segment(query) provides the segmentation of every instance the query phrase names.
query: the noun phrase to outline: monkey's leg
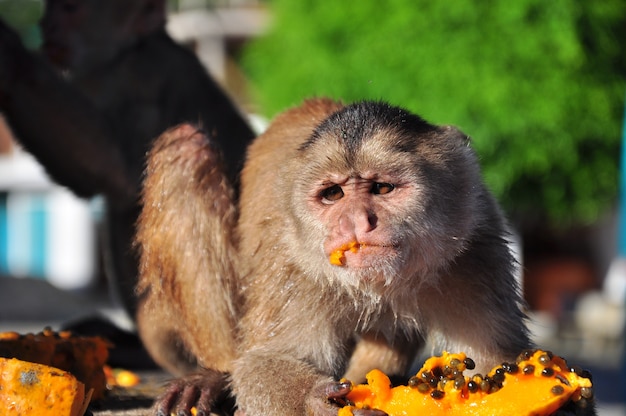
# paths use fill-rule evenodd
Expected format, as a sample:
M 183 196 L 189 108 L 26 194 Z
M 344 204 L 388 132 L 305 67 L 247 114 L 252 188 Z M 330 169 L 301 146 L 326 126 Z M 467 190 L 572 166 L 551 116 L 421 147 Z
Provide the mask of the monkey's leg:
M 173 310 L 166 312 L 165 308 L 169 308 L 166 302 L 160 303 L 158 297 L 147 294 L 140 301 L 137 316 L 137 323 L 140 330 L 140 334 L 146 348 L 150 354 L 159 365 L 173 375 L 180 376 L 194 372 L 198 369 L 196 358 L 183 341 L 184 334 L 180 334 L 180 328 L 175 327 L 180 323 L 174 316 Z M 173 316 L 171 320 L 163 322 L 163 315 Z M 160 313 L 153 313 L 158 309 Z
M 158 363 L 176 375 L 189 374 L 196 359 L 198 366 L 207 370 L 175 382 L 157 403 L 155 409 L 175 409 L 185 414 L 191 406 L 210 408 L 225 386 L 221 373 L 228 372 L 235 353 L 235 330 L 237 297 L 235 268 L 232 263 L 236 253 L 233 233 L 236 216 L 232 188 L 226 178 L 219 153 L 205 135 L 191 125 L 183 125 L 166 132 L 158 138 L 149 155 L 143 191 L 143 207 L 138 223 L 136 240 L 140 250 L 140 264 L 138 328 L 145 345 Z
M 345 378 L 355 383 L 360 383 L 364 382 L 366 373 L 375 368 L 379 369 L 389 375 L 404 376 L 413 359 L 418 348 L 421 347 L 421 342 L 411 343 L 403 337 L 398 337 L 391 346 L 382 336 L 372 333 L 362 334 L 353 352 L 347 369 L 344 375 Z

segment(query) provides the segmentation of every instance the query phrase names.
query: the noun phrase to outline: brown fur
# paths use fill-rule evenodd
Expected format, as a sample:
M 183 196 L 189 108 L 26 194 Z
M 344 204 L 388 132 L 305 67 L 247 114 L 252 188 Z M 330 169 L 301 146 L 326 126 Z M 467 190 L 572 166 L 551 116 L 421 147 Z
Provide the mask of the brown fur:
M 166 132 L 161 136 L 150 153 L 143 198 L 144 208 L 138 222 L 137 239 L 142 248 L 141 279 L 137 288 L 141 301 L 137 320 L 146 346 L 160 364 L 176 375 L 193 368 L 186 368 L 183 362 L 161 359 L 162 343 L 185 340 L 178 351 L 184 358 L 189 348 L 199 363 L 220 371 L 228 371 L 235 356 L 234 339 L 238 301 L 237 279 L 232 261 L 236 258 L 235 241 L 230 233 L 235 227 L 236 217 L 232 189 L 224 173 L 219 154 L 202 133 L 188 125 L 183 125 Z M 207 317 L 212 317 L 210 326 L 203 330 Z M 203 336 L 188 336 L 199 331 Z
M 337 390 L 332 381 L 345 374 L 360 382 L 368 370 L 375 367 L 393 375 L 403 375 L 427 337 L 447 348 L 468 352 L 482 369 L 512 358 L 529 345 L 519 293 L 513 274 L 515 267 L 506 242 L 504 224 L 500 211 L 480 179 L 478 163 L 465 135 L 453 128 L 433 126 L 401 110 L 381 103 L 358 103 L 347 107 L 331 100 L 316 99 L 281 114 L 250 147 L 242 176 L 237 225 L 221 212 L 233 210 L 220 171 L 210 170 L 211 156 L 196 162 L 188 155 L 200 139 L 196 134 L 189 145 L 180 129 L 165 135 L 151 154 L 139 238 L 143 250 L 141 287 L 145 292 L 144 315 L 151 317 L 142 331 L 147 345 L 160 345 L 157 326 L 169 333 L 176 326 L 181 341 L 215 379 L 213 369 L 231 372 L 231 385 L 240 410 L 249 416 L 275 414 L 337 414 L 326 398 Z M 352 240 L 367 243 L 359 254 L 347 253 L 344 267 L 329 264 L 329 252 Z M 237 289 L 241 297 L 234 301 L 236 317 L 225 319 L 212 303 L 224 304 L 223 295 Z M 197 386 L 197 379 L 172 391 L 182 394 Z M 169 399 L 161 399 L 161 410 L 180 409 Z M 166 294 L 162 286 L 178 287 L 181 294 Z M 168 353 L 153 347 L 162 362 L 167 362 Z M 213 172 L 211 179 L 187 172 Z M 342 189 L 337 199 L 327 190 Z M 173 225 L 176 232 L 163 234 Z

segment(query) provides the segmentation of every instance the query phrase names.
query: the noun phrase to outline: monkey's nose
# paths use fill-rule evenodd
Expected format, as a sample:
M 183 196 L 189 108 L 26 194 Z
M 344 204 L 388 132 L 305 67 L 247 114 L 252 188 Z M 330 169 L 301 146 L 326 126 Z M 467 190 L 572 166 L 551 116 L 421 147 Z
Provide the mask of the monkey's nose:
M 355 230 L 358 234 L 365 233 L 372 231 L 376 226 L 377 222 L 377 218 L 374 212 L 366 206 L 355 206 L 353 213 L 354 224 L 355 226 Z
M 369 232 L 376 228 L 377 220 L 377 216 L 367 208 L 360 206 L 355 206 L 343 214 L 339 219 L 339 227 L 343 236 L 350 235 L 356 237 L 357 242 L 360 236 Z

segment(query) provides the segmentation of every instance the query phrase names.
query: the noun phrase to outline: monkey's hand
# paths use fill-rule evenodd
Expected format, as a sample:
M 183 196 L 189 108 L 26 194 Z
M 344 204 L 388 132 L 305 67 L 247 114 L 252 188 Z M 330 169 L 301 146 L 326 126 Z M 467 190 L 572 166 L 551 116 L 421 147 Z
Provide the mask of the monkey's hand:
M 325 400 L 343 407 L 348 404 L 347 395 L 352 389 L 350 381 L 342 381 L 340 382 L 333 382 L 320 386 L 323 390 L 322 394 L 325 398 Z M 386 412 L 376 409 L 356 409 L 352 411 L 354 416 L 387 416 Z M 318 395 L 314 389 L 313 395 L 318 397 Z
M 170 383 L 163 394 L 157 398 L 153 407 L 154 414 L 161 416 L 165 416 L 173 414 L 184 416 L 191 416 L 191 408 L 196 407 L 196 416 L 208 416 L 213 412 L 218 412 L 226 410 L 231 414 L 233 405 L 229 400 L 229 392 L 227 388 L 227 374 L 215 371 L 208 370 L 204 372 L 183 377 L 175 380 Z

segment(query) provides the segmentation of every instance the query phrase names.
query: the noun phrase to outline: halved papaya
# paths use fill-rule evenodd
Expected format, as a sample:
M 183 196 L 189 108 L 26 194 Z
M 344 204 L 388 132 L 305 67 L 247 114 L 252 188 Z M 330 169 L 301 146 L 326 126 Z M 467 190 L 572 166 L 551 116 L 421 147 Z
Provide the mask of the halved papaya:
M 351 403 L 339 410 L 338 416 L 351 416 L 354 409 L 364 408 L 379 409 L 391 416 L 410 415 L 473 415 L 477 416 L 520 415 L 537 416 L 550 415 L 571 400 L 579 406 L 586 406 L 593 396 L 591 376 L 581 370 L 569 367 L 564 359 L 548 351 L 538 350 L 528 350 L 521 353 L 515 363 L 505 363 L 495 367 L 485 376 L 478 374 L 471 376 L 464 375 L 465 370 L 474 368 L 473 361 L 463 353 L 454 354 L 446 352 L 439 356 L 429 358 L 417 374 L 410 378 L 406 386 L 392 387 L 388 377 L 378 369 L 367 373 L 367 384 L 354 385 L 347 398 Z

